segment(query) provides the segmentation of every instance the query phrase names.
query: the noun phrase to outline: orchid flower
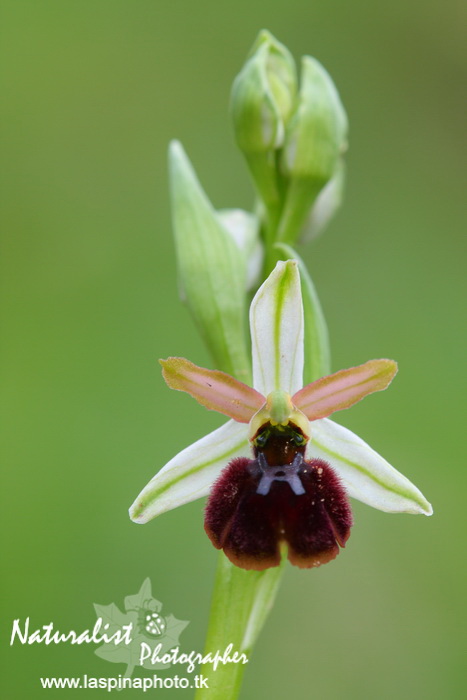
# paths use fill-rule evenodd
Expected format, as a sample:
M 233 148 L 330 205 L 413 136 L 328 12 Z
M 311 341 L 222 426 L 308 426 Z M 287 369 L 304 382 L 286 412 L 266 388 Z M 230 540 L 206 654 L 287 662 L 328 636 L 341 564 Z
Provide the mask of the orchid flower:
M 369 394 L 386 388 L 398 370 L 396 363 L 389 359 L 372 360 L 356 367 L 339 371 L 303 387 L 304 341 L 304 322 L 298 264 L 291 260 L 279 263 L 257 292 L 250 307 L 250 326 L 252 342 L 253 388 L 222 372 L 198 367 L 184 358 L 171 358 L 161 361 L 164 378 L 169 387 L 189 393 L 202 405 L 230 417 L 228 422 L 180 452 L 161 469 L 142 491 L 129 510 L 133 522 L 143 523 L 172 508 L 210 494 L 206 509 L 205 528 L 214 545 L 222 549 L 233 563 L 244 568 L 260 570 L 280 564 L 282 545 L 287 544 L 289 561 L 301 567 L 318 566 L 334 558 L 349 536 L 352 519 L 348 495 L 382 511 L 432 514 L 432 508 L 418 489 L 354 433 L 329 419 L 331 413 L 348 408 Z

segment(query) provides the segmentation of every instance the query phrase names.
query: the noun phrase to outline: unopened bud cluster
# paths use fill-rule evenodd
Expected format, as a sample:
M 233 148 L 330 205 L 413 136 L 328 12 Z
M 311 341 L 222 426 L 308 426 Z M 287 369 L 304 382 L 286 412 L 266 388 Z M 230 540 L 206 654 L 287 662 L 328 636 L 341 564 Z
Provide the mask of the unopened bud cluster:
M 247 380 L 250 370 L 246 317 L 250 291 L 254 292 L 280 259 L 298 258 L 292 247 L 300 237 L 302 242 L 316 235 L 324 228 L 341 202 L 344 176 L 342 155 L 346 147 L 347 119 L 336 89 L 327 72 L 314 58 L 303 57 L 300 79 L 291 52 L 264 29 L 259 35 L 243 67 L 233 83 L 231 106 L 236 141 L 248 164 L 258 195 L 254 213 L 233 209 L 216 211 L 204 191 L 181 145 L 173 141 L 169 153 L 173 224 L 177 253 L 180 291 L 217 366 L 243 380 Z M 309 356 L 327 366 L 328 346 L 327 333 L 318 300 L 307 271 L 302 267 L 303 297 L 314 320 L 312 326 L 321 328 L 319 335 L 311 332 L 305 340 Z M 310 369 L 308 379 L 316 378 L 314 370 Z
M 308 56 L 302 58 L 300 85 L 291 53 L 267 31 L 262 30 L 245 65 L 235 80 L 232 91 L 231 108 L 237 144 L 245 155 L 258 192 L 268 215 L 269 242 L 279 241 L 292 244 L 296 241 L 315 204 L 321 211 L 319 218 L 321 222 L 329 218 L 339 203 L 342 183 L 342 155 L 346 148 L 347 136 L 347 118 L 333 81 L 319 62 Z

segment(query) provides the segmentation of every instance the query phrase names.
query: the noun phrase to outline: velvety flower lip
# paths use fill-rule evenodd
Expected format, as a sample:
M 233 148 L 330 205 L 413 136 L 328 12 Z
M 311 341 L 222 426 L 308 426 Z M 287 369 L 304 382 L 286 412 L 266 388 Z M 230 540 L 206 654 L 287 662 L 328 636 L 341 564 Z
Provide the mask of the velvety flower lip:
M 258 487 L 264 476 L 256 461 L 245 458 L 236 458 L 224 469 L 214 485 L 206 507 L 205 530 L 215 547 L 223 550 L 233 563 L 245 569 L 262 570 L 279 564 L 281 559 L 281 547 L 283 542 L 287 543 L 288 557 L 291 563 L 301 568 L 317 567 L 334 559 L 339 551 L 339 546 L 344 547 L 350 534 L 352 515 L 344 489 L 334 472 L 324 460 L 297 460 L 297 482 L 299 489 L 290 488 L 285 477 L 277 477 L 283 481 L 274 480 L 262 490 Z
M 285 425 L 300 422 L 309 431 L 310 439 L 306 447 L 306 460 L 323 459 L 329 462 L 349 495 L 382 511 L 432 514 L 431 506 L 418 489 L 359 437 L 328 418 L 335 411 L 346 409 L 369 394 L 386 388 L 397 371 L 397 364 L 391 360 L 372 360 L 356 367 L 342 370 L 303 387 L 303 311 L 298 268 L 295 261 L 280 262 L 257 292 L 250 308 L 254 389 L 222 372 L 199 368 L 183 358 L 170 358 L 162 362 L 164 377 L 170 387 L 190 393 L 200 403 L 229 417 L 228 422 L 183 450 L 159 471 L 142 491 L 130 508 L 130 516 L 136 523 L 145 523 L 159 514 L 208 494 L 223 468 L 236 457 L 251 458 L 251 426 L 260 412 L 262 423 L 273 414 Z

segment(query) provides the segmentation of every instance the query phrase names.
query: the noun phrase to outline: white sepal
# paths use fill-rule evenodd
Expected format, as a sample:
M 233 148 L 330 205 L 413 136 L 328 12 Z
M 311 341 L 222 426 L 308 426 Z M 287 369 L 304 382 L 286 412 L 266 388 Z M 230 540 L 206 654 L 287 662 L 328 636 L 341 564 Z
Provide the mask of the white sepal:
M 402 512 L 431 515 L 433 511 L 431 506 L 420 491 L 408 479 L 395 469 L 366 443 L 351 431 L 327 418 L 311 422 L 311 439 L 307 453 L 307 457 L 319 457 L 327 460 L 339 476 L 349 495 L 377 509 L 388 512 Z
M 231 420 L 180 452 L 159 471 L 141 492 L 129 510 L 130 516 L 134 522 L 142 524 L 167 511 L 207 495 L 213 483 L 225 466 L 235 457 L 252 455 L 247 438 L 248 426 Z
M 260 288 L 254 298 L 250 310 L 250 327 L 252 340 L 253 384 L 256 390 L 266 396 L 272 391 L 280 389 L 292 395 L 302 387 L 303 377 L 304 324 L 303 319 L 303 310 L 298 265 L 296 261 L 290 260 L 286 262 L 278 262 L 274 270 Z

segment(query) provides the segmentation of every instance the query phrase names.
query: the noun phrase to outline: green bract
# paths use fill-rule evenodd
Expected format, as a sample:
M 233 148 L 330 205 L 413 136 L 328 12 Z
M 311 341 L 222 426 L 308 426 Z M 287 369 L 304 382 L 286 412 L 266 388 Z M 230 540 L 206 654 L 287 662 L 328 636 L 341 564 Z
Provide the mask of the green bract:
M 171 142 L 169 154 L 172 218 L 176 245 L 179 278 L 183 296 L 206 343 L 217 366 L 228 368 L 233 375 L 248 379 L 250 362 L 248 357 L 244 319 L 246 310 L 247 256 L 222 223 L 222 218 L 215 211 L 203 190 L 181 145 L 177 142 Z M 245 234 L 250 246 L 254 234 Z
M 345 166 L 342 158 L 339 158 L 335 173 L 331 179 L 323 188 L 319 193 L 310 211 L 300 238 L 300 243 L 306 243 L 319 236 L 326 228 L 328 224 L 342 204 L 345 181 Z
M 217 214 L 224 228 L 230 234 L 244 258 L 244 264 L 246 267 L 246 290 L 256 289 L 260 281 L 260 276 L 262 268 L 264 254 L 264 250 L 259 235 L 259 219 L 253 214 L 240 209 L 227 209 L 225 210 L 219 210 Z

